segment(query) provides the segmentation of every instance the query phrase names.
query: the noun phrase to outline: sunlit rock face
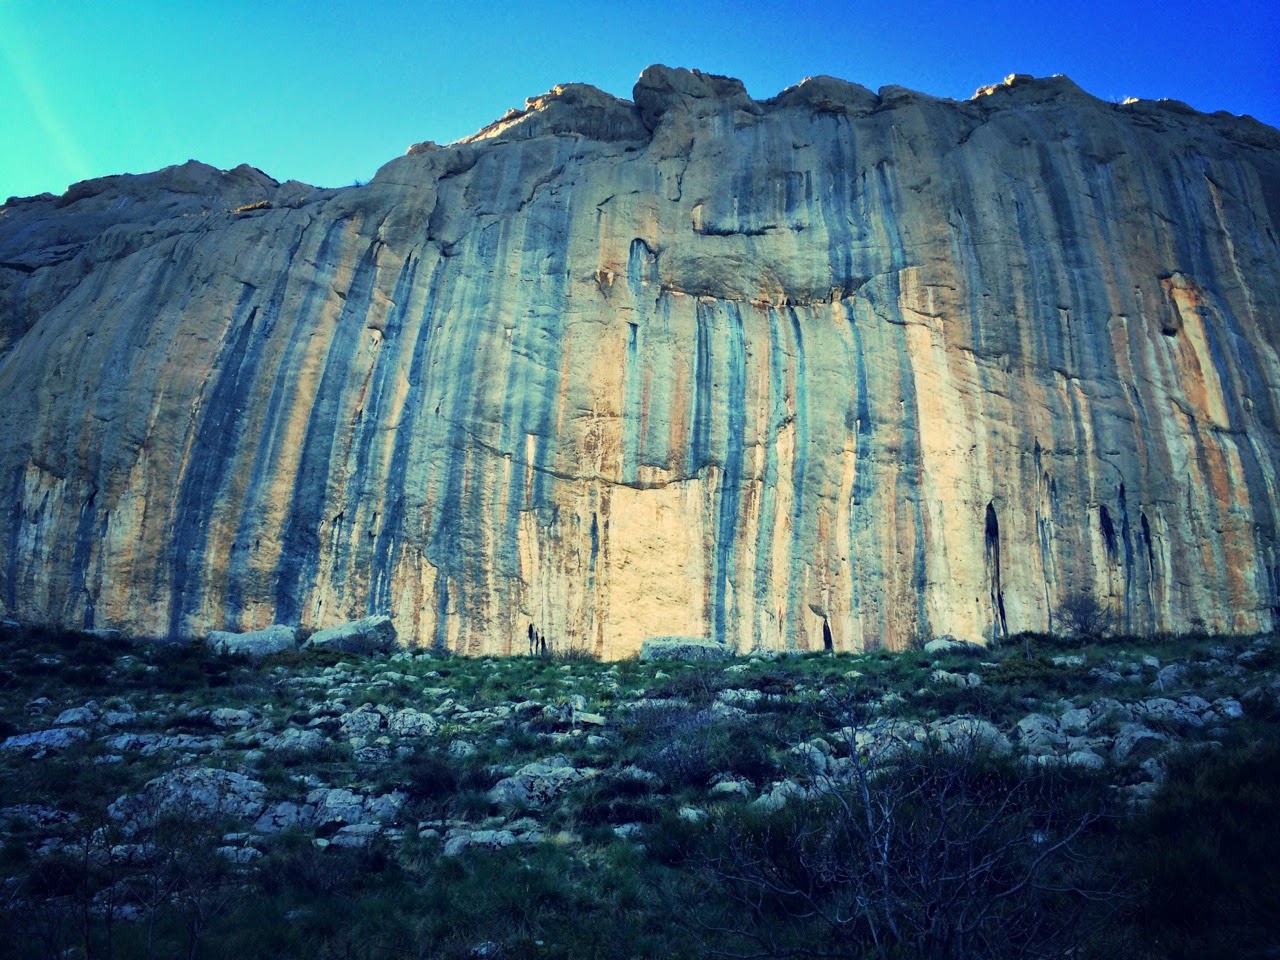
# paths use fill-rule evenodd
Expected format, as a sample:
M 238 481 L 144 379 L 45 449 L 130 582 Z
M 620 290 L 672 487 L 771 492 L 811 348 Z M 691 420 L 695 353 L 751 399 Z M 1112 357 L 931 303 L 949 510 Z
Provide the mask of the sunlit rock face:
M 1195 113 L 1176 103 L 1097 101 L 1065 79 L 1010 79 L 963 103 L 818 77 L 759 102 L 732 79 L 652 66 L 627 102 L 582 85 L 561 86 L 458 145 L 418 144 L 363 186 L 328 191 L 198 164 L 79 185 L 66 195 L 12 202 L 0 210 L 0 592 L 8 616 L 179 637 L 287 623 L 316 628 L 374 613 L 390 613 L 401 639 L 473 653 L 527 652 L 531 627 L 553 647 L 627 656 L 653 635 L 722 639 L 737 648 L 858 649 L 943 634 L 977 640 L 1050 627 L 1063 599 L 1089 591 L 1131 631 L 1270 628 L 1276 615 L 1280 376 L 1280 133 L 1248 119 Z

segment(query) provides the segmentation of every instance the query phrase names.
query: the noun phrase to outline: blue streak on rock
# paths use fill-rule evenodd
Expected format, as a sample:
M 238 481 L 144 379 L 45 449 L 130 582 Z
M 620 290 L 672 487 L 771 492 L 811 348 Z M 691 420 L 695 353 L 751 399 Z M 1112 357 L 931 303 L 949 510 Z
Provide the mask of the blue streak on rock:
M 287 624 L 300 620 L 305 591 L 302 585 L 314 583 L 319 561 L 320 533 L 328 500 L 329 480 L 334 468 L 333 451 L 336 437 L 343 433 L 338 417 L 346 395 L 353 363 L 372 301 L 380 242 L 371 241 L 356 268 L 327 353 L 320 381 L 310 412 L 288 511 L 284 522 L 275 596 L 276 617 Z M 339 516 L 345 515 L 345 506 L 339 506 Z
M 82 619 L 83 629 L 92 629 L 94 625 L 95 605 L 92 592 L 87 587 L 87 573 L 95 545 L 101 542 L 106 529 L 106 516 L 94 508 L 100 490 L 95 484 L 79 512 L 76 527 L 71 569 L 71 587 L 72 597 L 85 594 L 85 609 Z
M 478 511 L 478 506 L 464 503 L 463 488 L 467 459 L 468 425 L 477 401 L 477 362 L 481 360 L 481 340 L 484 324 L 479 316 L 467 316 L 465 321 L 449 310 L 445 315 L 445 339 L 441 359 L 450 375 L 447 383 L 453 390 L 442 398 L 441 406 L 446 408 L 443 428 L 434 430 L 433 445 L 445 461 L 443 481 L 431 513 L 425 553 L 428 561 L 436 570 L 437 613 L 435 647 L 444 648 L 447 642 L 447 614 L 451 582 L 462 583 L 468 558 L 478 551 L 468 549 L 473 524 L 468 523 L 467 510 Z M 478 230 L 471 243 L 471 255 L 483 262 L 503 262 L 506 256 L 507 235 L 499 223 Z M 464 603 L 464 598 L 455 598 L 455 603 Z
M 642 417 L 642 383 L 645 367 L 639 361 L 644 352 L 640 342 L 643 330 L 647 324 L 648 305 L 644 292 L 645 283 L 648 279 L 648 259 L 652 253 L 644 240 L 637 238 L 630 244 L 627 273 L 628 288 L 635 311 L 634 320 L 628 322 L 627 344 L 624 376 L 623 425 L 622 440 L 623 444 L 622 483 L 635 485 L 638 481 L 638 469 L 641 461 L 642 443 L 641 429 Z
M 392 294 L 392 305 L 387 315 L 359 421 L 354 431 L 351 467 L 347 474 L 348 490 L 344 507 L 359 512 L 366 511 L 370 501 L 379 507 L 384 528 L 390 519 L 387 508 L 394 499 L 403 498 L 403 491 L 391 491 L 371 464 L 372 451 L 382 429 L 388 392 L 392 390 L 400 359 L 400 343 L 406 314 L 415 288 L 418 260 L 412 252 L 405 257 Z M 380 529 L 357 540 L 354 536 L 338 538 L 333 547 L 335 570 L 348 570 L 353 553 L 362 568 L 371 569 L 380 561 L 376 550 Z M 384 613 L 391 607 L 379 605 L 378 591 L 371 586 L 365 596 L 365 612 L 369 615 Z M 367 517 L 365 522 L 377 522 Z M 373 519 L 380 514 L 374 510 Z
M 285 441 L 285 429 L 292 410 L 291 393 L 296 388 L 297 374 L 308 340 L 314 329 L 312 322 L 298 322 L 293 325 L 277 367 L 265 408 L 263 427 L 255 444 L 228 571 L 228 589 L 236 616 L 240 612 L 243 594 L 252 587 L 247 583 L 250 546 L 260 531 L 273 472 L 279 461 Z M 317 275 L 306 285 L 303 299 L 295 315 L 309 320 L 318 312 L 323 286 L 334 265 L 344 221 L 335 219 L 323 232 L 312 262 Z M 285 295 L 292 272 L 283 270 L 263 306 L 262 330 L 253 359 L 260 367 L 267 337 L 271 334 L 286 303 Z M 295 263 L 304 238 L 300 236 L 289 253 L 288 263 Z
M 712 362 L 706 310 L 700 301 L 695 309 L 696 327 L 696 336 L 693 370 L 694 388 L 692 392 L 690 418 L 691 428 L 687 460 L 689 476 L 697 475 L 711 461 L 710 438 L 713 400 L 712 391 Z
M 768 419 L 761 437 L 765 449 L 764 472 L 761 485 L 760 510 L 755 553 L 755 568 L 753 574 L 754 598 L 762 610 L 769 593 L 771 583 L 773 532 L 776 517 L 778 469 L 777 444 L 778 435 L 785 422 L 787 411 L 783 400 L 785 395 L 784 358 L 779 336 L 780 319 L 775 308 L 770 307 L 767 314 L 769 342 L 769 406 Z M 753 633 L 757 627 L 752 624 Z
M 182 637 L 186 617 L 198 608 L 202 587 L 203 562 L 207 545 L 209 515 L 225 483 L 232 459 L 245 425 L 238 413 L 254 390 L 259 353 L 250 350 L 258 308 L 251 306 L 255 290 L 246 286 L 233 313 L 233 321 L 216 366 L 220 372 L 203 407 L 200 421 L 195 425 L 189 458 L 176 499 L 171 534 L 172 556 L 169 568 L 169 637 Z
M 787 307 L 786 312 L 790 323 L 795 354 L 795 447 L 793 457 L 793 492 L 790 563 L 792 572 L 788 588 L 788 611 L 792 623 L 800 623 L 804 598 L 801 593 L 802 580 L 801 569 L 813 559 L 806 555 L 803 545 L 805 541 L 805 494 L 810 440 L 808 418 L 808 377 L 802 328 L 798 314 L 794 307 Z
M 403 547 L 401 540 L 405 535 L 407 483 L 410 462 L 423 406 L 423 397 L 427 375 L 426 362 L 436 318 L 437 302 L 447 261 L 436 260 L 433 264 L 409 367 L 409 384 L 404 403 L 404 409 L 395 437 L 385 486 L 384 515 L 371 558 L 371 582 L 369 610 L 384 611 L 392 608 L 391 586 L 393 573 Z
M 724 307 L 728 327 L 727 336 L 729 351 L 726 405 L 727 429 L 722 479 L 718 495 L 718 510 L 712 570 L 713 601 L 712 606 L 712 625 L 715 638 L 722 643 L 729 642 L 736 634 L 729 622 L 730 612 L 727 607 L 728 592 L 736 577 L 736 550 L 740 505 L 746 411 L 746 369 L 743 319 L 738 304 L 731 304 Z
M 25 520 L 23 506 L 25 468 L 20 465 L 14 467 L 10 498 L 10 511 L 6 564 L 6 580 L 4 586 L 4 598 L 7 609 L 17 609 L 20 547 Z

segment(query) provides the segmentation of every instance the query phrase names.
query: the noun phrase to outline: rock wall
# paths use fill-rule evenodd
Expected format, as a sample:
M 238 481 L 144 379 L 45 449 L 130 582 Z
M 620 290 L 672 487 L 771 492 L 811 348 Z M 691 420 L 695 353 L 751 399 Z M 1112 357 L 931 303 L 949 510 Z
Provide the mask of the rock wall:
M 323 192 L 242 167 L 225 174 L 194 163 L 139 177 L 113 177 L 0 207 L 0 597 L 9 616 L 170 636 L 289 623 L 313 627 L 388 612 L 402 638 L 470 653 L 526 652 L 530 627 L 554 646 L 622 657 L 656 634 L 720 638 L 739 648 L 856 649 L 941 634 L 976 640 L 1050 626 L 1063 599 L 1090 591 L 1130 630 L 1269 629 L 1277 615 L 1280 439 L 1280 133 L 1246 118 L 1198 114 L 1175 102 L 1099 102 L 1065 79 L 1012 78 L 962 103 L 817 77 L 760 102 L 729 78 L 651 66 L 627 102 L 582 85 L 561 86 L 458 144 L 417 144 L 363 186 Z

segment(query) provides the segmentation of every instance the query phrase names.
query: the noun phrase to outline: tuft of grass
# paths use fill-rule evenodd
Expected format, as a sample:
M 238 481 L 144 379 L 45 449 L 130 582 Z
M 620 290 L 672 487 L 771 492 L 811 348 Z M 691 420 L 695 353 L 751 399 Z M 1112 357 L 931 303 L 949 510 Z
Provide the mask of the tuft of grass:
M 1146 813 L 1132 826 L 1131 840 L 1124 852 L 1127 874 L 1132 878 L 1138 900 L 1130 920 L 1137 940 L 1153 946 L 1151 956 L 1176 960 L 1225 960 L 1229 958 L 1270 957 L 1280 939 L 1280 877 L 1273 867 L 1280 859 L 1280 834 L 1275 825 L 1276 810 L 1280 810 L 1280 740 L 1241 743 L 1219 752 L 1186 754 L 1172 763 L 1166 782 Z

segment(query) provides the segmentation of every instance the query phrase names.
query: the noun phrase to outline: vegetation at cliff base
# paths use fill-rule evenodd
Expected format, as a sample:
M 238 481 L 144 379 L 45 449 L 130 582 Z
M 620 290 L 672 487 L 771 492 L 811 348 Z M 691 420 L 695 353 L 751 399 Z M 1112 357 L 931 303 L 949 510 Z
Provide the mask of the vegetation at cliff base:
M 636 958 L 640 957 L 1099 958 L 1267 957 L 1280 937 L 1280 833 L 1273 824 L 1280 801 L 1280 640 L 1273 637 L 1108 637 L 1091 642 L 1028 634 L 985 649 L 947 642 L 901 653 L 757 655 L 716 662 L 596 662 L 580 657 L 463 658 L 410 651 L 364 658 L 327 651 L 218 656 L 201 645 L 144 644 L 117 637 L 8 626 L 0 639 L 0 955 L 24 958 Z

